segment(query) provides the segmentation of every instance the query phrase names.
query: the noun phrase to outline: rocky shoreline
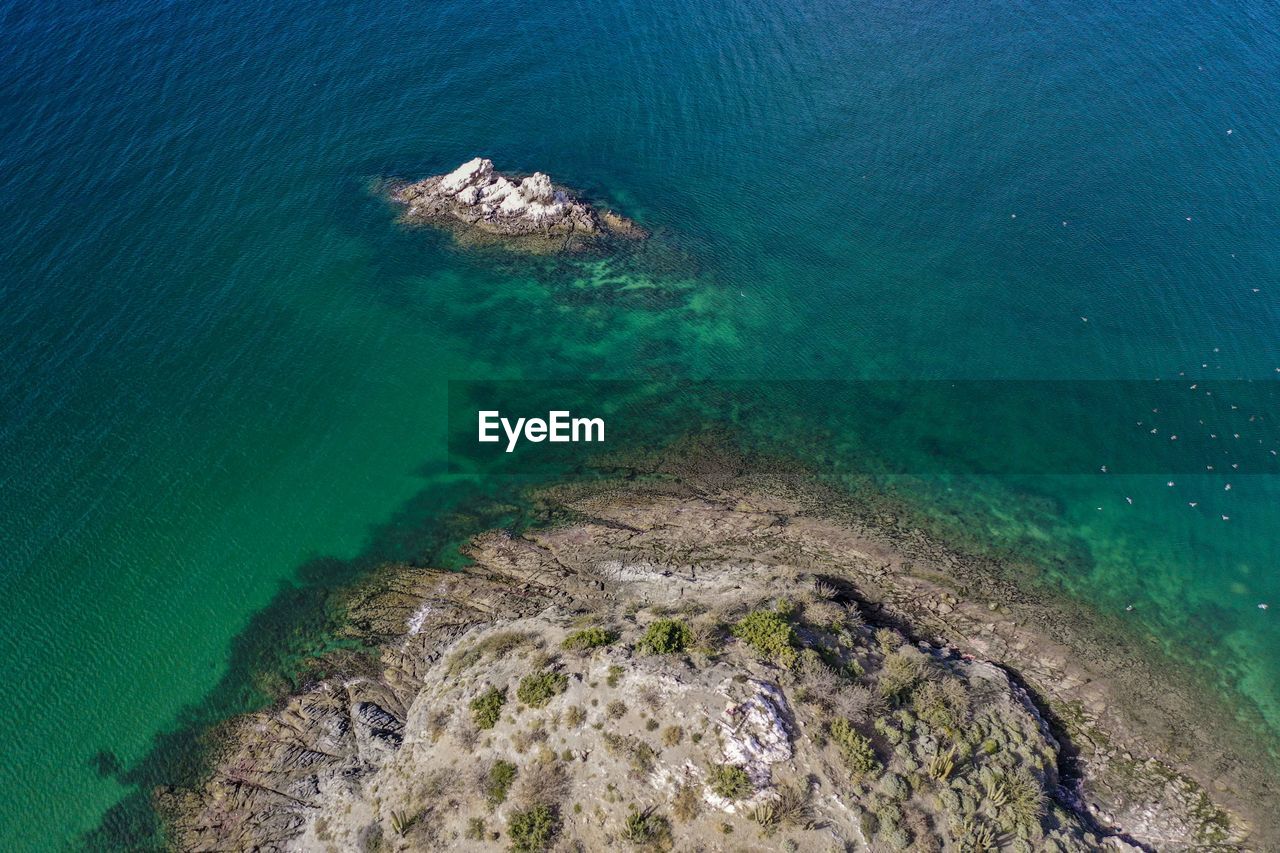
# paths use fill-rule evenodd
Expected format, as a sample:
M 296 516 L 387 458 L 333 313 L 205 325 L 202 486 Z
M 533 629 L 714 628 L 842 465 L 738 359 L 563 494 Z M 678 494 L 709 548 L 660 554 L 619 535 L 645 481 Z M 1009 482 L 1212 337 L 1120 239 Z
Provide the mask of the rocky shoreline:
M 633 221 L 609 210 L 589 205 L 567 188 L 552 183 L 548 176 L 540 171 L 524 177 L 510 176 L 496 172 L 492 160 L 476 157 L 447 174 L 390 186 L 390 199 L 404 206 L 403 222 L 423 224 L 449 229 L 462 244 L 493 243 L 515 250 L 541 254 L 580 251 L 599 245 L 605 238 L 640 239 L 648 234 Z
M 681 470 L 678 476 L 549 489 L 538 496 L 555 524 L 517 536 L 498 530 L 476 537 L 468 549 L 475 566 L 461 574 L 394 565 L 349 594 L 349 630 L 379 648 L 379 659 L 313 685 L 280 707 L 233 722 L 203 786 L 159 794 L 178 849 L 606 849 L 628 843 L 660 849 L 1266 850 L 1274 844 L 1275 779 L 1202 730 L 1208 722 L 1155 675 L 1102 649 L 1071 619 L 1001 583 L 980 566 L 916 532 L 865 523 L 812 485 L 742 474 L 729 478 Z M 500 799 L 491 791 L 494 773 L 511 775 Z

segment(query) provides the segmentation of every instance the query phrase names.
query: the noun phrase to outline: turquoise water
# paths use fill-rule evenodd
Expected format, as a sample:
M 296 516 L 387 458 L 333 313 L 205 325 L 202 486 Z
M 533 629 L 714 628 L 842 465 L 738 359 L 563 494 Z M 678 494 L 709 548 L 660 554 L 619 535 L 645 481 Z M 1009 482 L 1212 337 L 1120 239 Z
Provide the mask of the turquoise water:
M 572 377 L 749 379 L 1060 378 L 1272 379 L 1280 365 L 1276 186 L 1280 186 L 1280 11 L 1265 5 L 1073 2 L 957 4 L 578 3 L 8 2 L 0 2 L 0 194 L 8 222 L 0 242 L 0 571 L 0 674 L 11 698 L 0 714 L 0 848 L 58 848 L 98 825 L 105 811 L 155 778 L 139 770 L 159 733 L 261 700 L 234 685 L 253 632 L 288 631 L 290 591 L 328 589 L 380 554 L 419 555 L 433 539 L 415 526 L 461 493 L 443 466 L 447 379 Z M 1054 569 L 1065 586 L 1109 612 L 1133 602 L 1133 624 L 1175 656 L 1194 650 L 1241 714 L 1280 733 L 1280 607 L 1275 551 L 1280 487 L 1259 468 L 1173 477 L 1054 476 L 1019 484 L 1046 497 L 1034 514 L 966 483 L 974 535 L 1071 554 Z M 637 253 L 592 262 L 465 255 L 438 234 L 402 230 L 369 187 L 381 177 L 435 174 L 479 153 L 511 171 L 540 169 L 642 221 L 656 236 Z M 859 437 L 835 431 L 819 455 L 834 473 L 857 461 Z M 794 412 L 779 411 L 761 430 L 810 437 Z M 1145 417 L 1120 391 L 1112 402 L 1118 431 Z

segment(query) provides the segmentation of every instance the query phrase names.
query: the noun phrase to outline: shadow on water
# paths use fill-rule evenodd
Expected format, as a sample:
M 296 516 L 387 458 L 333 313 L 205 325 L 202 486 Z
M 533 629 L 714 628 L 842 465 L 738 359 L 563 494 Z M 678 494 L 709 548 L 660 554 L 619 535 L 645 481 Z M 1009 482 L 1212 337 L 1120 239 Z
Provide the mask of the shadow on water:
M 327 674 L 325 667 L 338 651 L 360 652 L 357 641 L 335 639 L 341 614 L 339 603 L 343 589 L 379 565 L 396 562 L 452 568 L 466 565 L 458 547 L 476 532 L 497 526 L 520 526 L 524 510 L 517 504 L 521 483 L 511 478 L 487 490 L 467 484 L 432 486 L 408 501 L 390 521 L 375 528 L 364 551 L 352 559 L 321 557 L 305 561 L 232 641 L 226 671 L 202 701 L 181 709 L 172 729 L 156 735 L 148 753 L 134 765 L 125 767 L 115 753 L 103 748 L 89 762 L 98 775 L 114 777 L 134 789 L 105 813 L 96 827 L 68 844 L 69 849 L 102 851 L 166 849 L 161 818 L 152 796 L 158 787 L 195 785 L 206 770 L 213 728 L 235 716 L 265 707 Z

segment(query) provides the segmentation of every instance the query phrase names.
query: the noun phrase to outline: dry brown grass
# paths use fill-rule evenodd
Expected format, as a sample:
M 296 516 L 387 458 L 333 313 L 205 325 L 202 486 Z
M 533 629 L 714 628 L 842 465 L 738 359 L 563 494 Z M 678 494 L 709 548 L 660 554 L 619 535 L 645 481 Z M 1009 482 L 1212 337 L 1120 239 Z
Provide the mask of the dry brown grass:
M 686 823 L 694 819 L 700 814 L 702 806 L 702 798 L 699 786 L 692 784 L 684 784 L 677 789 L 672 804 L 672 814 L 678 822 Z
M 564 769 L 553 760 L 549 761 L 537 761 L 524 768 L 516 779 L 512 792 L 512 798 L 519 807 L 526 808 L 540 804 L 555 805 L 561 802 L 567 794 L 569 781 Z
M 529 646 L 540 646 L 544 640 L 535 633 L 517 631 L 499 631 L 454 652 L 447 661 L 447 673 L 451 678 L 459 675 L 472 666 L 489 657 L 501 657 L 509 654 L 522 647 Z

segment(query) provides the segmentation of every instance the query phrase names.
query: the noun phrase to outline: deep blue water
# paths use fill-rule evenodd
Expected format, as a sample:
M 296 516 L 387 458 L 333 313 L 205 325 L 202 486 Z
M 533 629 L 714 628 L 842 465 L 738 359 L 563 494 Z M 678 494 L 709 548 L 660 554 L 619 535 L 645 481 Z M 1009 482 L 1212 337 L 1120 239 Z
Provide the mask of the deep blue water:
M 0 669 L 10 701 L 0 715 L 0 848 L 55 848 L 89 829 L 132 788 L 129 769 L 225 676 L 234 637 L 315 556 L 356 557 L 414 496 L 442 492 L 446 379 L 586 376 L 805 379 L 1274 378 L 1279 367 L 1280 7 L 1249 2 L 813 3 L 354 2 L 0 2 L 0 198 L 8 218 L 0 246 Z M 992 502 L 974 532 L 998 540 L 1082 543 L 1087 554 L 1060 581 L 1107 612 L 1135 602 L 1135 625 L 1171 654 L 1208 659 L 1226 700 L 1280 732 L 1280 627 L 1257 603 L 1280 600 L 1275 548 L 1280 488 L 1258 469 L 1188 477 L 1044 477 L 1036 484 L 1058 507 L 1050 521 Z M 510 171 L 542 170 L 652 227 L 652 245 L 633 258 L 552 262 L 465 255 L 439 235 L 403 230 L 369 189 L 380 177 L 433 175 L 480 153 Z M 857 435 L 835 435 L 822 453 L 833 471 L 859 453 Z M 1143 417 L 1116 391 L 1117 430 Z

